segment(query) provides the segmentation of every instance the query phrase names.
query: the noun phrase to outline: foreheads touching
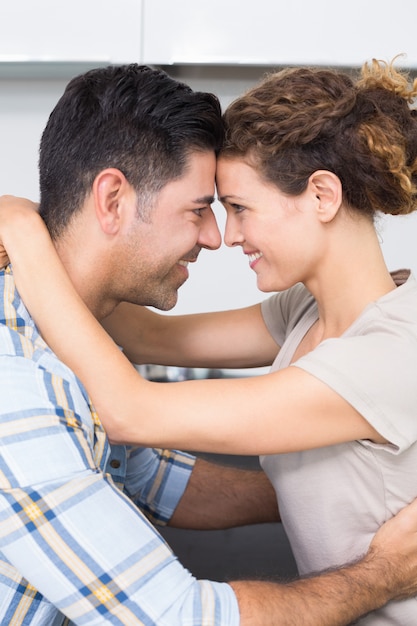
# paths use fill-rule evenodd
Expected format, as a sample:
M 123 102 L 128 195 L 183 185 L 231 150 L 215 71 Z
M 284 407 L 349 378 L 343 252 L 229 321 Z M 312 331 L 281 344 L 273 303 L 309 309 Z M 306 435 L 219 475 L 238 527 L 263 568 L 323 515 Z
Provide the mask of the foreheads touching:
M 94 181 L 99 172 L 107 168 L 118 168 L 138 194 L 141 206 L 148 205 L 153 196 L 168 182 L 183 176 L 191 152 L 218 152 L 223 141 L 223 125 L 219 101 L 213 94 L 193 91 L 190 87 L 171 78 L 165 72 L 135 64 L 94 69 L 72 80 L 51 114 L 41 140 L 39 165 L 40 173 L 41 213 L 53 237 L 59 237 L 90 192 Z M 147 220 L 146 210 L 142 217 Z
M 369 64 L 365 64 L 358 77 L 341 71 L 309 67 L 287 69 L 266 76 L 264 80 L 230 105 L 224 115 L 226 138 L 221 154 L 222 158 L 243 158 L 256 169 L 263 179 L 274 184 L 285 193 L 297 196 L 304 191 L 311 175 L 318 170 L 327 170 L 339 177 L 342 184 L 344 206 L 373 218 L 376 211 L 394 214 L 409 213 L 417 208 L 417 112 L 412 106 L 412 101 L 417 95 L 417 80 L 411 81 L 408 74 L 397 71 L 392 64 L 374 60 Z

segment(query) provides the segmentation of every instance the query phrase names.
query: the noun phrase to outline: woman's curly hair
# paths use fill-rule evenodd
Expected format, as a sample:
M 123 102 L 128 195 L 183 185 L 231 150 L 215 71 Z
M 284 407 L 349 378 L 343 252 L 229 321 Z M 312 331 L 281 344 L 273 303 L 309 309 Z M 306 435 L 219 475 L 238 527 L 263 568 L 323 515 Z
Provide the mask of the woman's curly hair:
M 231 104 L 224 114 L 226 140 L 220 156 L 245 158 L 254 166 L 264 179 L 275 184 L 280 190 L 291 195 L 297 195 L 303 192 L 312 173 L 319 169 L 331 171 L 341 180 L 345 205 L 373 217 L 376 211 L 392 214 L 408 214 L 417 208 L 417 113 L 412 104 L 417 95 L 417 80 L 411 81 L 407 73 L 398 71 L 389 63 L 373 59 L 370 63 L 365 63 L 356 81 L 346 72 L 316 68 L 290 68 L 269 75 L 259 84 Z

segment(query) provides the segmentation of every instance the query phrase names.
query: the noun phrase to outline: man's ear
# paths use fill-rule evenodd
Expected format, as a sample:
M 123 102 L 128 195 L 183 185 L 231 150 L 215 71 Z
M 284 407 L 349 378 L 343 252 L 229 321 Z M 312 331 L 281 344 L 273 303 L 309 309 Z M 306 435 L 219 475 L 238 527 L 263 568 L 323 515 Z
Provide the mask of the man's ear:
M 317 200 L 317 215 L 322 222 L 331 222 L 336 215 L 342 203 L 342 185 L 338 176 L 331 172 L 326 170 L 318 170 L 309 177 L 308 185 L 310 192 L 314 194 Z
M 125 200 L 125 195 L 128 191 L 129 187 L 128 183 L 123 173 L 116 168 L 106 168 L 97 175 L 94 181 L 92 190 L 95 206 L 96 216 L 103 232 L 110 235 L 117 233 L 121 225 L 121 221 L 123 214 L 121 210 Z

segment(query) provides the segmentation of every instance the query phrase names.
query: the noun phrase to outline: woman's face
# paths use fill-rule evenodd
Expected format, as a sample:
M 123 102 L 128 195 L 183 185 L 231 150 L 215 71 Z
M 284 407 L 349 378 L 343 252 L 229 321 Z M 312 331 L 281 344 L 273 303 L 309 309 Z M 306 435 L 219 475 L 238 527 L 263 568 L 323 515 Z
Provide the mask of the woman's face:
M 307 283 L 317 269 L 323 248 L 322 233 L 315 209 L 317 198 L 309 188 L 299 196 L 289 196 L 280 191 L 276 186 L 263 180 L 255 169 L 240 159 L 232 159 L 219 157 L 216 174 L 218 197 L 226 209 L 227 217 L 224 240 L 227 246 L 241 246 L 249 261 L 249 265 L 257 275 L 257 284 L 259 289 L 266 292 L 282 290 L 288 288 L 297 282 Z

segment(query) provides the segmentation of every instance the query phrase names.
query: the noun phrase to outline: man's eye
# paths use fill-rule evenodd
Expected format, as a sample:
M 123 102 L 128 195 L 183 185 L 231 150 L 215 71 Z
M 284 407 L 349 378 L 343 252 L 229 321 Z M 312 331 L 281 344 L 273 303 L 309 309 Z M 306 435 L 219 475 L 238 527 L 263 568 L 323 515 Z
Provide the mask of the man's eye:
M 193 211 L 197 216 L 202 217 L 203 213 L 203 212 L 206 208 L 207 207 L 203 207 L 199 208 L 193 209 Z

